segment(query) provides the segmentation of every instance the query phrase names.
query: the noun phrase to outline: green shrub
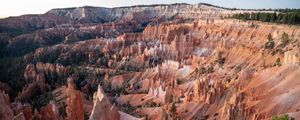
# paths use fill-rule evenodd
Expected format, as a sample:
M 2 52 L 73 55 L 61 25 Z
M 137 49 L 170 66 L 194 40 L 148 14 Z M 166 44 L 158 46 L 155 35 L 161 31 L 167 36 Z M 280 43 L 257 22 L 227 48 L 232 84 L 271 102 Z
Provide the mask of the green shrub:
M 282 36 L 281 43 L 281 45 L 279 46 L 285 47 L 287 44 L 288 46 L 288 44 L 290 41 L 288 34 L 284 32 Z
M 270 33 L 268 36 L 268 41 L 265 43 L 264 48 L 267 49 L 273 49 L 275 46 L 275 42 L 274 42 L 272 37 Z
M 39 109 L 44 106 L 45 106 L 50 103 L 51 100 L 53 100 L 53 96 L 51 92 L 44 93 L 38 92 L 40 93 L 35 93 L 38 95 L 34 95 L 34 96 L 30 98 L 28 102 L 35 108 Z
M 277 58 L 275 63 L 274 66 L 281 66 L 282 65 L 281 62 L 280 58 Z
M 225 57 L 222 56 L 222 52 L 219 51 L 217 54 L 217 58 L 216 62 L 221 65 L 223 65 L 225 62 Z
M 294 120 L 294 118 L 290 117 L 288 116 L 290 115 L 285 114 L 281 116 L 274 116 L 273 115 L 272 120 Z
M 176 109 L 175 102 L 173 102 L 170 109 L 170 112 L 173 118 L 174 117 L 176 116 L 176 112 L 177 110 Z
M 9 95 L 11 98 L 12 99 L 17 96 L 18 92 L 22 91 L 23 88 L 26 83 L 23 76 L 25 68 L 26 67 L 22 58 L 23 57 L 13 57 L 9 58 L 1 58 L 0 61 L 0 82 L 6 83 L 7 85 L 11 87 L 12 91 L 10 91 Z
M 207 73 L 213 73 L 214 71 L 214 69 L 212 65 L 210 65 L 207 70 Z
M 199 71 L 200 74 L 205 74 L 206 72 L 206 68 L 205 67 L 201 67 Z

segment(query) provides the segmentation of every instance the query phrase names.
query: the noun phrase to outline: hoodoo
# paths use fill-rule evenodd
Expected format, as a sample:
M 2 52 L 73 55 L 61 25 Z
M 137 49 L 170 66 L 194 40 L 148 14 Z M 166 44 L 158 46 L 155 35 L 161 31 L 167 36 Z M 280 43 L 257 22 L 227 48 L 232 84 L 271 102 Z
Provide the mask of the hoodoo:
M 85 6 L 81 7 L 52 9 L 44 14 L 25 15 L 0 19 L 0 120 L 87 120 L 175 120 L 179 119 L 188 120 L 282 120 L 300 119 L 300 55 L 299 51 L 300 41 L 300 15 L 298 9 L 254 9 L 235 9 L 220 7 L 204 3 L 194 4 L 177 3 L 175 4 L 140 5 L 125 7 L 118 7 L 112 8 Z

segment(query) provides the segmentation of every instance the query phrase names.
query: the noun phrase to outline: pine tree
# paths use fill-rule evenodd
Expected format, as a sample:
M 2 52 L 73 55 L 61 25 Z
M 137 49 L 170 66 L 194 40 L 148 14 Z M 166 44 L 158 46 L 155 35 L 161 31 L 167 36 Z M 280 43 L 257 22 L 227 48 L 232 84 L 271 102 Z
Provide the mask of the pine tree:
M 268 40 L 265 44 L 264 48 L 267 49 L 273 49 L 275 45 L 275 42 L 274 42 L 272 37 L 270 33 L 268 36 Z
M 232 18 L 244 20 L 254 20 L 266 22 L 272 22 L 284 24 L 300 24 L 300 9 L 276 9 L 272 11 L 277 11 L 281 13 L 274 12 L 272 13 L 264 13 L 266 12 L 259 13 L 261 12 L 253 13 L 240 13 L 232 15 L 231 19 Z
M 176 109 L 175 102 L 173 102 L 170 109 L 171 114 L 173 118 L 176 116 Z
M 271 34 L 269 32 L 267 39 L 269 40 L 267 41 L 272 41 L 273 39 Z
M 276 13 L 272 13 L 270 16 L 270 22 L 275 22 L 276 18 Z
M 288 44 L 290 40 L 288 34 L 284 32 L 282 35 L 281 44 L 282 47 L 284 47 Z
M 275 64 L 275 66 L 281 66 L 281 62 L 280 58 L 277 58 Z

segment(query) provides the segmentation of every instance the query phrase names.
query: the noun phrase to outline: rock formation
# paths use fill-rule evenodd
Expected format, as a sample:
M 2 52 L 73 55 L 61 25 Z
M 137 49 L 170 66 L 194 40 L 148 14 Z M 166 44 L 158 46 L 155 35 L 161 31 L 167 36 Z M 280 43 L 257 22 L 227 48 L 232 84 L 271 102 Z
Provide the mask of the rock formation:
M 68 78 L 68 85 L 67 102 L 66 112 L 67 114 L 67 120 L 84 120 L 84 114 L 83 103 L 82 96 L 80 92 L 76 90 L 76 87 L 72 78 Z
M 28 120 L 32 119 L 32 108 L 27 104 L 23 104 L 18 102 L 10 103 L 10 101 L 9 96 L 2 91 L 0 91 L 0 106 L 1 104 L 0 113 L 0 119 L 3 120 L 10 120 L 14 119 L 19 120 Z
M 172 5 L 162 5 L 142 6 L 122 7 L 110 9 L 111 8 L 93 7 L 84 7 L 64 9 L 54 9 L 47 12 L 47 14 L 52 14 L 60 16 L 65 16 L 72 19 L 93 22 L 98 22 L 111 21 L 115 19 L 118 20 L 126 19 L 129 20 L 142 20 L 146 21 L 148 19 L 155 17 L 162 17 L 171 18 L 172 16 L 189 18 L 187 17 L 198 18 L 217 18 L 221 16 L 221 14 L 228 12 L 229 15 L 230 13 L 227 9 L 217 8 L 210 6 L 202 4 L 191 5 L 189 4 L 174 4 Z M 193 14 L 196 13 L 198 14 Z M 99 20 L 101 21 L 96 21 Z
M 118 111 L 118 109 L 115 105 L 111 105 L 111 102 L 110 104 L 109 100 L 105 94 L 101 86 L 99 84 L 98 87 L 97 92 L 95 92 L 93 98 L 94 106 L 91 114 L 89 118 L 89 120 L 118 120 L 120 119 L 120 115 Z
M 68 74 L 70 73 L 70 69 L 58 64 L 42 63 L 38 62 L 36 65 L 30 64 L 27 65 L 24 72 L 24 77 L 27 83 L 27 86 L 23 87 L 23 89 L 18 95 L 16 99 L 20 101 L 23 101 L 28 99 L 34 94 L 40 91 L 42 92 L 46 92 L 47 91 L 56 84 L 57 84 L 57 81 L 65 79 Z
M 284 57 L 283 64 L 290 65 L 299 65 L 300 60 L 299 57 L 299 51 L 288 51 L 284 53 Z
M 59 120 L 59 112 L 57 106 L 56 107 L 55 103 L 51 103 L 46 106 L 41 108 L 41 119 L 44 120 Z
M 12 120 L 14 116 L 14 113 L 11 107 L 10 106 L 10 101 L 9 96 L 2 91 L 0 91 L 0 107 L 1 105 L 0 112 L 0 116 L 1 120 Z
M 219 97 L 220 99 L 223 93 L 221 92 L 224 92 L 225 88 L 221 82 L 217 81 L 212 81 L 206 78 L 202 79 L 199 79 L 195 80 L 194 85 L 194 95 L 196 100 L 200 102 L 204 102 L 208 104 L 211 104 L 215 102 L 216 99 L 217 101 Z
M 225 102 L 225 104 L 222 109 L 221 113 L 222 117 L 226 120 L 241 119 L 246 119 L 245 117 L 247 116 L 245 110 L 244 106 L 241 101 L 242 101 L 243 98 L 242 94 L 237 93 L 239 94 L 235 94 L 230 98 L 229 102 Z
M 300 31 L 299 26 L 250 21 L 243 21 L 223 18 L 236 13 L 251 12 L 274 12 L 270 11 L 233 10 L 201 3 L 193 5 L 187 4 L 154 5 L 108 8 L 87 6 L 74 8 L 53 9 L 42 15 L 29 15 L 0 19 L 0 105 L 0 118 L 5 120 L 10 119 L 23 119 L 56 120 L 60 119 L 77 120 L 87 119 L 94 120 L 145 119 L 231 119 L 269 119 L 273 116 L 288 114 L 296 119 L 300 119 L 299 70 L 299 49 Z M 274 48 L 266 49 L 262 45 L 266 44 L 269 35 L 273 36 Z M 281 44 L 281 33 L 287 33 L 289 39 L 284 48 Z

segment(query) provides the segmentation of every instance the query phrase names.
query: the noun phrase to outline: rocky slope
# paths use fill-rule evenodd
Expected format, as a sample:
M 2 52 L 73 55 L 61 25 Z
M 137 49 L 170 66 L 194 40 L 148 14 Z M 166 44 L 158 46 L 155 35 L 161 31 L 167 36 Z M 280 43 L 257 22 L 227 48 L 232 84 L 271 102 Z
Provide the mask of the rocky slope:
M 156 5 L 146 6 L 142 6 L 120 7 L 114 8 L 92 7 L 88 6 L 72 8 L 53 9 L 44 14 L 38 15 L 25 15 L 17 17 L 11 17 L 4 19 L 0 19 L 0 50 L 1 54 L 0 57 L 15 56 L 19 56 L 31 52 L 37 48 L 41 47 L 54 45 L 59 43 L 79 41 L 99 37 L 116 37 L 123 33 L 140 32 L 149 24 L 155 24 L 172 20 L 180 22 L 189 21 L 197 19 L 218 19 L 229 16 L 236 13 L 251 12 L 257 12 L 259 11 L 241 10 L 233 10 L 200 3 L 195 5 L 187 4 Z M 265 13 L 270 11 L 261 11 Z
M 1 31 L 1 41 L 4 47 L 1 48 L 0 105 L 0 120 L 17 119 L 28 120 L 32 119 L 45 120 L 76 119 L 105 120 L 109 119 L 116 120 L 121 119 L 128 120 L 149 119 L 153 120 L 162 119 L 185 119 L 189 120 L 200 119 L 249 120 L 271 119 L 271 117 L 286 114 L 296 119 L 300 119 L 299 88 L 299 80 L 300 74 L 299 66 L 300 26 L 274 24 L 252 21 L 243 21 L 220 18 L 238 12 L 249 12 L 251 11 L 233 10 L 202 4 L 191 5 L 187 4 L 167 5 L 138 6 L 114 8 L 82 7 L 76 8 L 54 9 L 39 17 L 47 16 L 60 17 L 68 21 L 57 22 L 52 26 L 40 27 L 34 31 L 29 30 L 25 27 L 27 33 L 12 31 Z M 22 16 L 3 20 L 11 22 L 18 21 L 22 24 Z M 20 53 L 23 48 L 31 50 Z M 6 23 L 0 21 L 0 26 Z
M 171 5 L 163 5 L 141 6 L 137 6 L 125 7 L 113 8 L 91 7 L 87 6 L 83 7 L 63 9 L 55 9 L 51 10 L 46 14 L 52 14 L 60 16 L 64 16 L 75 20 L 79 20 L 91 22 L 105 22 L 122 20 L 126 19 L 127 20 L 136 20 L 136 19 L 140 20 L 145 21 L 148 19 L 156 18 L 161 17 L 171 18 L 172 17 L 195 18 L 217 18 L 221 16 L 222 15 L 227 15 L 224 13 L 228 12 L 228 10 L 220 8 L 210 6 L 202 4 L 193 5 L 187 4 L 173 4 Z
M 108 98 L 107 97 L 104 93 L 104 92 L 103 88 L 99 85 L 96 94 L 95 92 L 93 98 L 94 106 L 92 112 L 89 118 L 91 120 L 115 120 L 120 119 L 120 115 L 118 111 L 118 108 L 110 103 Z

